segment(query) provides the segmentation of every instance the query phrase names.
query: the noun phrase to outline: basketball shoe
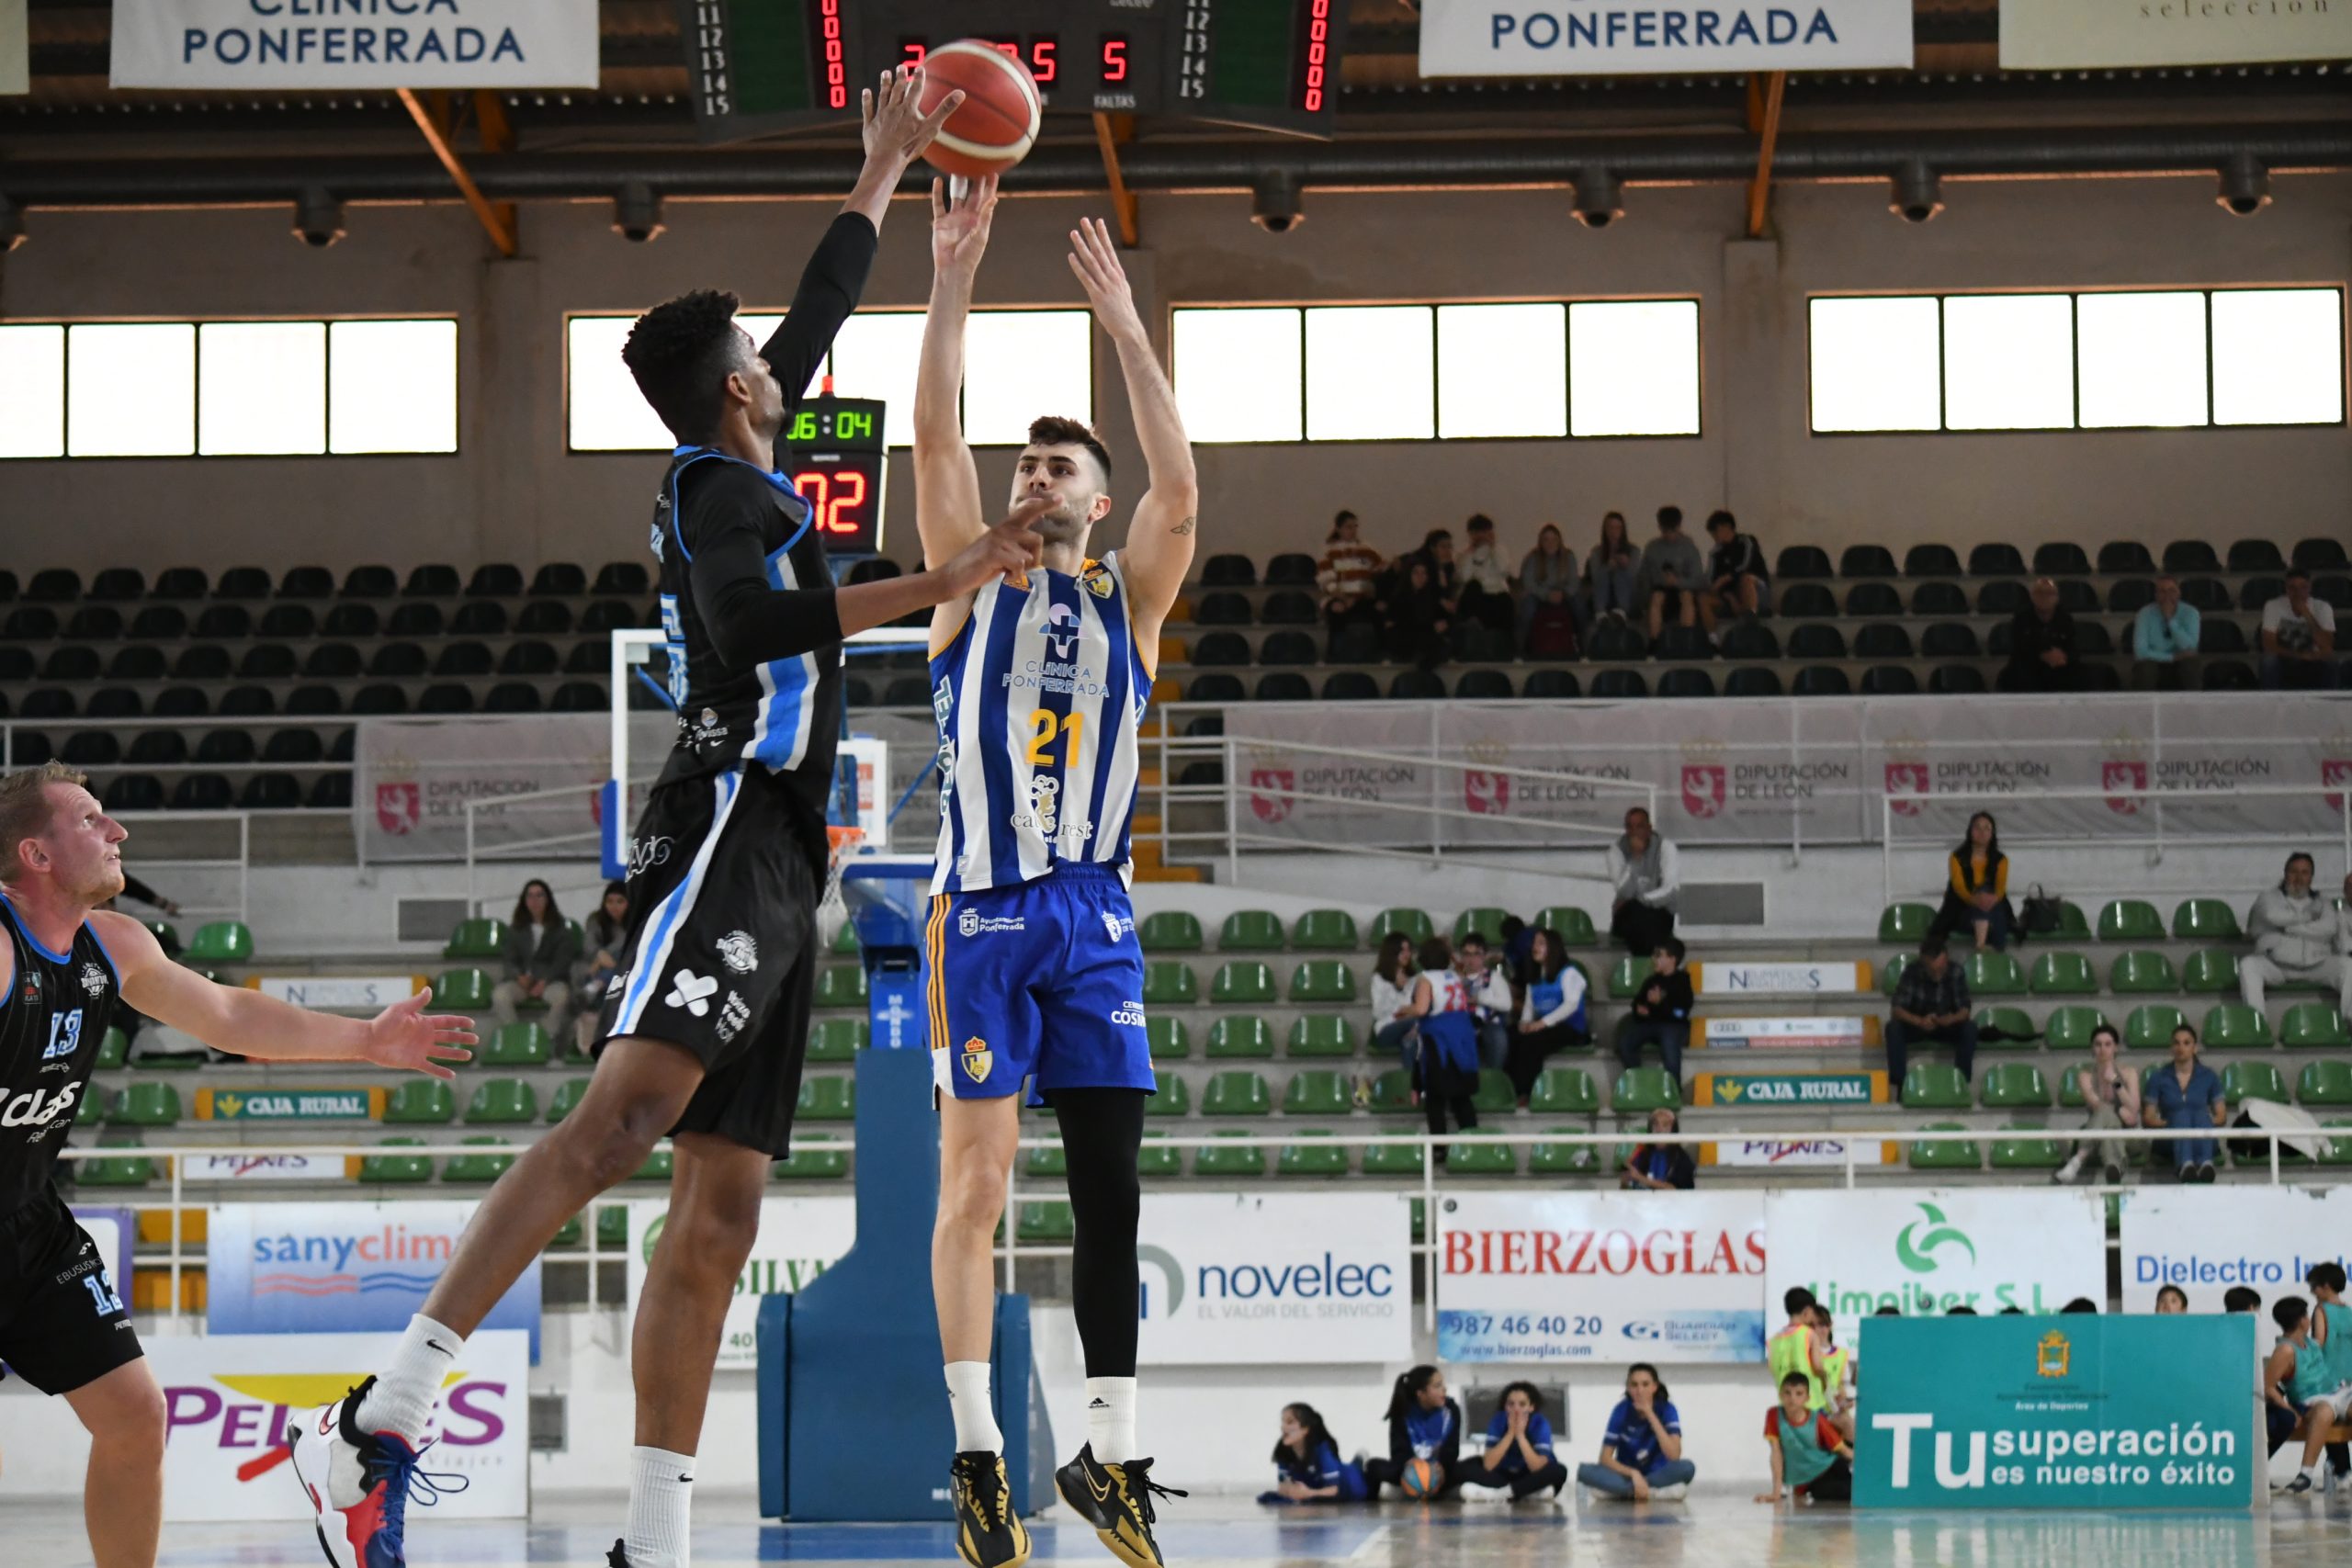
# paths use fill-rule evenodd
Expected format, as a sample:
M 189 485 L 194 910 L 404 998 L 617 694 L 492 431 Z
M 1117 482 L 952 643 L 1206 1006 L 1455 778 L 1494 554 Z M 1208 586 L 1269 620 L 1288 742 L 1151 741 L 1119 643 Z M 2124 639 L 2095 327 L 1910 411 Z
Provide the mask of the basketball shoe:
M 1155 1514 L 1152 1495 L 1187 1495 L 1181 1490 L 1163 1487 L 1149 1480 L 1150 1459 L 1102 1464 L 1095 1460 L 1089 1443 L 1070 1462 L 1056 1472 L 1057 1487 L 1073 1510 L 1093 1526 L 1105 1547 L 1129 1568 L 1165 1568 L 1152 1532 Z
M 412 1497 L 429 1506 L 442 1495 L 464 1490 L 465 1477 L 423 1472 L 418 1463 L 430 1442 L 414 1449 L 398 1434 L 363 1432 L 356 1424 L 355 1414 L 376 1380 L 372 1376 L 343 1398 L 318 1409 L 290 1429 L 291 1471 L 313 1508 L 319 1541 L 335 1568 L 404 1568 L 404 1515 Z
M 1030 1556 L 1032 1541 L 1012 1506 L 1002 1456 L 981 1450 L 958 1453 L 951 1465 L 951 1486 L 957 1521 L 956 1547 L 961 1557 L 973 1568 L 1019 1568 Z

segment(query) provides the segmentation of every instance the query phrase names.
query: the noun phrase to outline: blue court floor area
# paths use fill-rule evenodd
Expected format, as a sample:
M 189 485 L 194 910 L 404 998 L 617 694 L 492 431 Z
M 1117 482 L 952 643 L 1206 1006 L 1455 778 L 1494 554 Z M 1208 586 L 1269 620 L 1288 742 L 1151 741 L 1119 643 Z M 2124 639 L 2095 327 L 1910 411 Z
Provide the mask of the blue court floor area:
M 1170 1568 L 1261 1568 L 1329 1562 L 1375 1568 L 2333 1568 L 2352 1555 L 2352 1494 L 2232 1516 L 1856 1514 L 1840 1507 L 1769 1508 L 1727 1487 L 1671 1505 L 1406 1506 L 1275 1512 L 1237 1498 L 1168 1501 L 1159 1534 Z M 744 1568 L 767 1563 L 956 1566 L 947 1527 L 922 1525 L 779 1525 L 757 1521 L 751 1499 L 705 1498 L 696 1517 L 693 1568 Z M 624 1499 L 542 1501 L 531 1520 L 439 1526 L 412 1514 L 408 1556 L 413 1568 L 506 1568 L 519 1564 L 599 1568 L 620 1527 Z M 159 1568 L 316 1568 L 322 1556 L 307 1521 L 281 1526 L 166 1526 Z M 78 1502 L 10 1506 L 0 1524 L 0 1562 L 27 1568 L 89 1568 Z M 1033 1524 L 1036 1562 L 1114 1563 L 1092 1534 L 1057 1508 Z

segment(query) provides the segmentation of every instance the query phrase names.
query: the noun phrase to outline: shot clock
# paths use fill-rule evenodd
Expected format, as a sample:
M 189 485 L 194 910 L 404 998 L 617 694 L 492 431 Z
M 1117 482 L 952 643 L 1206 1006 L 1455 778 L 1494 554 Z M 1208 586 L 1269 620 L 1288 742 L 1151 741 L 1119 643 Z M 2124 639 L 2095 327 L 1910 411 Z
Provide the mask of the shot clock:
M 885 405 L 881 400 L 838 398 L 826 394 L 808 400 L 797 410 L 784 434 L 785 473 L 811 508 L 812 524 L 829 552 L 838 555 L 871 555 L 880 550 L 887 454 L 884 443 Z

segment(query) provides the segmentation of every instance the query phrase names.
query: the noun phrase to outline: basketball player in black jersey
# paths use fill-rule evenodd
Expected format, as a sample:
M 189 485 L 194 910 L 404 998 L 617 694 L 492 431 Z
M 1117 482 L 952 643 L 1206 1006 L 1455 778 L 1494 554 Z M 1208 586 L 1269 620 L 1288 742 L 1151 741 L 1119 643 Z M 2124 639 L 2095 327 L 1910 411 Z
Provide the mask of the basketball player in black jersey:
M 153 1568 L 163 1502 L 164 1402 L 103 1259 L 51 1185 L 51 1172 L 94 1067 L 116 998 L 220 1050 L 256 1059 L 358 1062 L 450 1077 L 474 1038 L 466 1017 L 424 1015 L 423 991 L 366 1022 L 310 1012 L 248 988 L 220 986 L 167 959 L 152 931 L 129 916 L 98 908 L 124 889 L 119 847 L 127 835 L 85 788 L 85 775 L 54 762 L 0 778 L 0 1359 L 41 1392 L 64 1397 L 93 1438 L 84 1503 L 96 1568 Z M 20 1561 L 1 1544 L 0 1562 Z
M 836 588 L 807 503 L 776 468 L 780 434 L 864 288 L 891 192 L 962 96 L 951 94 L 927 118 L 916 111 L 919 74 L 893 72 L 865 95 L 866 162 L 860 181 L 809 260 L 784 324 L 763 347 L 734 322 L 735 296 L 701 290 L 662 304 L 637 321 L 623 353 L 640 389 L 679 443 L 654 500 L 652 531 L 678 739 L 635 829 L 629 941 L 605 994 L 595 1071 L 582 1102 L 494 1185 L 386 1370 L 300 1425 L 292 1454 L 331 1559 L 342 1568 L 400 1568 L 407 1489 L 443 1378 L 468 1336 L 565 1222 L 639 1167 L 665 1133 L 675 1151 L 669 1215 L 650 1266 L 631 1342 L 637 1407 L 626 1532 L 608 1560 L 626 1568 L 680 1568 L 686 1561 L 691 1481 L 724 1316 L 753 1241 L 773 1161 L 786 1155 L 820 953 L 817 910 L 829 855 L 824 817 L 842 720 L 842 640 L 1035 565 L 1035 506 L 1021 511 L 934 571 Z

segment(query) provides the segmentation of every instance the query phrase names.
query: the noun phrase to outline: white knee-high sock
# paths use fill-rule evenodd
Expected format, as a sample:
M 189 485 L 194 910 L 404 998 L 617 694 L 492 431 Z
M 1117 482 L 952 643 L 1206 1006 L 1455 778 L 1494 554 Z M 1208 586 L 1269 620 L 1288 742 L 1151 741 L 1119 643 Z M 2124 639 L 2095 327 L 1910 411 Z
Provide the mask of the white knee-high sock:
M 624 1539 L 624 1551 L 632 1568 L 689 1568 L 691 1491 L 695 1463 L 695 1456 L 639 1445 L 631 1450 L 629 1498 Z
M 444 1325 L 420 1314 L 413 1316 L 390 1363 L 377 1380 L 356 1414 L 356 1424 L 364 1431 L 397 1433 L 413 1445 L 423 1440 L 444 1382 L 467 1340 Z
M 956 1432 L 956 1446 L 958 1452 L 982 1451 L 1001 1454 L 1004 1439 L 993 1413 L 989 1363 L 985 1361 L 953 1361 L 945 1364 L 944 1372 Z
M 1137 1451 L 1136 1421 L 1137 1379 L 1131 1377 L 1088 1377 L 1085 1385 L 1088 1439 L 1097 1462 L 1125 1462 L 1143 1456 Z

